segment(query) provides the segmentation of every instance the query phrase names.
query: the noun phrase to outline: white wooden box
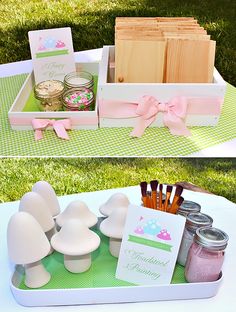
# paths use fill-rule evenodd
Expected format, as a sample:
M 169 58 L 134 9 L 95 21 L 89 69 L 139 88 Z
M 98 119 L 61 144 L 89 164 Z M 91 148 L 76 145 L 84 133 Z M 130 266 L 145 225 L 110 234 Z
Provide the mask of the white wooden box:
M 10 109 L 8 115 L 9 121 L 13 130 L 31 130 L 32 126 L 31 124 L 32 120 L 36 118 L 43 119 L 70 119 L 72 127 L 72 129 L 98 129 L 98 113 L 97 100 L 96 98 L 95 109 L 92 111 L 72 111 L 74 112 L 67 111 L 47 112 L 37 111 L 31 112 L 22 111 L 32 91 L 35 84 L 33 71 L 28 76 L 23 85 Z M 98 75 L 99 69 L 99 63 L 94 63 L 77 63 L 76 65 L 77 69 L 84 70 L 89 72 L 94 75 Z M 48 127 L 47 130 L 52 130 L 52 127 Z
M 188 105 L 185 123 L 188 126 L 215 126 L 219 119 L 226 89 L 226 83 L 216 69 L 214 69 L 213 83 L 114 83 L 115 50 L 114 46 L 104 46 L 100 64 L 98 86 L 99 116 L 100 127 L 134 127 L 137 123 L 138 115 L 135 116 L 136 105 L 141 97 L 145 95 L 153 96 L 160 102 L 166 103 L 175 97 L 183 96 L 187 98 Z M 163 113 L 160 112 L 151 126 L 163 127 Z M 130 116 L 126 116 L 125 111 L 125 106 L 133 104 L 134 112 Z

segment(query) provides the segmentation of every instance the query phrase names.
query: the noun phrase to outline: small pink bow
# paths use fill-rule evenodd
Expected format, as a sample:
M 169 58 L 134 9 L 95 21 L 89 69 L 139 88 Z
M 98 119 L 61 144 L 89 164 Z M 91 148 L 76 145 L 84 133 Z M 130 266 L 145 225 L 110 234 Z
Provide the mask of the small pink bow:
M 32 126 L 35 131 L 35 139 L 36 141 L 42 139 L 43 137 L 43 129 L 44 131 L 47 127 L 52 126 L 58 137 L 67 140 L 69 140 L 69 137 L 66 131 L 67 130 L 71 130 L 71 123 L 70 119 L 63 119 L 59 120 L 49 119 L 36 119 L 36 118 L 32 120 Z
M 191 132 L 187 128 L 184 123 L 184 119 L 186 115 L 187 107 L 187 99 L 184 97 L 176 97 L 171 100 L 167 103 L 161 103 L 156 100 L 153 96 L 143 96 L 140 100 L 137 107 L 136 114 L 140 116 L 138 123 L 133 130 L 130 135 L 134 137 L 141 137 L 147 127 L 151 125 L 155 120 L 158 112 L 163 112 L 163 121 L 164 125 L 168 127 L 172 135 L 179 135 L 190 136 Z

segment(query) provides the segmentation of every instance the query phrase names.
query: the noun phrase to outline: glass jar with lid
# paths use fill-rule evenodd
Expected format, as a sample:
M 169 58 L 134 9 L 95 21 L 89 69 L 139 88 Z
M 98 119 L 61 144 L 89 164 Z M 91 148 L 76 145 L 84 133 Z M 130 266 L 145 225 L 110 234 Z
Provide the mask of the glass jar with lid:
M 42 111 L 58 111 L 62 109 L 62 95 L 64 91 L 64 83 L 58 80 L 47 80 L 39 83 L 34 87 L 34 94 L 36 99 L 39 100 L 38 105 L 39 109 Z
M 93 75 L 88 72 L 84 71 L 76 71 L 68 74 L 64 77 L 64 81 L 65 87 L 66 89 L 77 88 L 83 88 L 92 89 L 93 91 L 94 82 Z
M 201 227 L 208 227 L 212 226 L 213 220 L 209 215 L 198 212 L 192 212 L 194 213 L 189 213 L 186 218 L 186 222 L 180 247 L 177 259 L 177 261 L 180 265 L 185 266 L 189 249 L 192 243 L 197 229 Z
M 184 200 L 182 204 L 180 206 L 177 213 L 178 214 L 182 215 L 186 217 L 189 213 L 194 212 L 200 212 L 201 210 L 201 206 L 197 203 L 192 201 L 186 200 Z
M 78 88 L 74 89 L 69 89 L 63 93 L 63 106 L 64 110 L 69 111 L 87 111 L 92 110 L 92 105 L 94 102 L 94 95 L 91 89 L 83 88 Z
M 189 250 L 188 256 L 185 269 L 185 276 L 188 282 L 209 282 L 216 281 L 220 276 L 221 271 L 224 259 L 225 251 L 229 238 L 227 234 L 221 230 L 213 227 L 209 228 L 198 228 L 194 237 L 194 241 L 191 246 Z

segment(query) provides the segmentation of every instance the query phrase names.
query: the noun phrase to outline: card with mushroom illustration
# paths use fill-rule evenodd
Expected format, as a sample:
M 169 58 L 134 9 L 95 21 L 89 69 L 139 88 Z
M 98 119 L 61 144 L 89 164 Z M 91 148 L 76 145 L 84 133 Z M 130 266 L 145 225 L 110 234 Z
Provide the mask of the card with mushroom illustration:
M 36 83 L 46 80 L 54 79 L 63 81 L 65 75 L 75 70 L 75 66 L 73 46 L 71 31 L 71 27 L 67 27 L 63 28 L 59 28 L 33 31 L 28 32 L 31 53 L 33 64 L 34 74 Z
M 181 241 L 185 223 L 185 218 L 181 216 L 163 212 L 157 210 L 131 205 L 130 204 L 128 211 L 118 262 L 116 273 L 116 278 L 140 285 L 170 284 L 174 270 L 179 248 Z

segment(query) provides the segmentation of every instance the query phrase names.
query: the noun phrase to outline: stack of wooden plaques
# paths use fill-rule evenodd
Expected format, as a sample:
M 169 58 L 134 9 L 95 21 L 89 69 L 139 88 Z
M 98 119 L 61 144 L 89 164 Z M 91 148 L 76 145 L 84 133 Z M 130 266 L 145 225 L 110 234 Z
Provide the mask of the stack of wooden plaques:
M 146 17 L 116 17 L 115 34 L 115 82 L 127 82 L 158 83 L 162 82 L 173 83 L 211 83 L 213 79 L 213 75 L 215 56 L 215 41 L 211 40 L 205 29 L 198 24 L 197 20 L 191 17 L 167 18 L 169 17 L 144 18 Z

